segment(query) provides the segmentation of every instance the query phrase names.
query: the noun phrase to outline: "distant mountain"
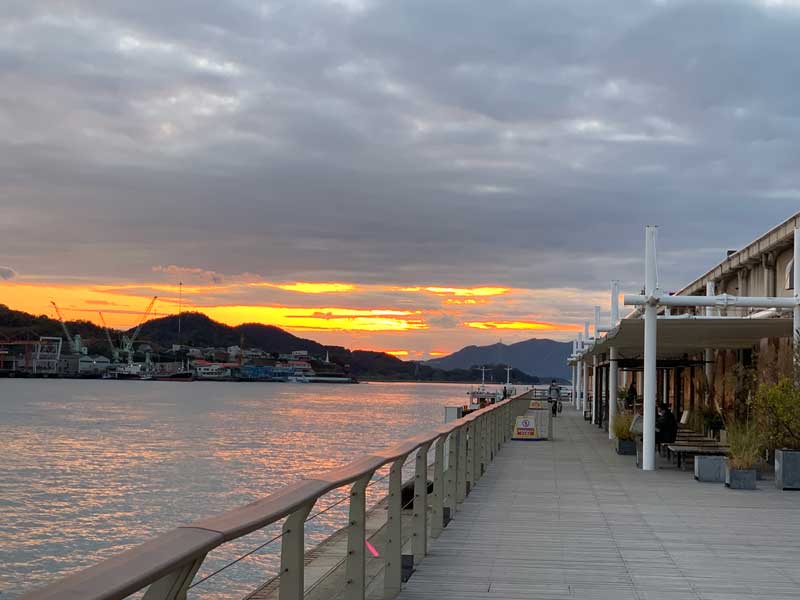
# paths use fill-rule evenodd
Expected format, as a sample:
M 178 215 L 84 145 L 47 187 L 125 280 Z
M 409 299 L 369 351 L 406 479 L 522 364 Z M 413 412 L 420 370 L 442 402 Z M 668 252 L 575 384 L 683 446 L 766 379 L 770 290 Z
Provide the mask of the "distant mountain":
M 201 313 L 195 312 L 186 312 L 181 315 L 181 333 L 179 338 L 178 331 L 178 315 L 172 315 L 148 321 L 143 324 L 139 339 L 168 349 L 174 344 L 181 343 L 185 345 L 200 347 L 228 347 L 244 343 L 244 347 L 254 347 L 273 352 L 289 352 L 303 349 L 315 355 L 325 355 L 326 347 L 313 340 L 298 337 L 278 327 L 254 323 L 248 323 L 233 327 L 218 322 Z
M 532 375 L 545 379 L 554 377 L 567 379 L 572 376 L 566 362 L 572 350 L 571 343 L 535 338 L 509 345 L 499 343 L 487 346 L 468 346 L 450 355 L 426 361 L 427 365 L 443 369 L 465 369 L 486 364 L 501 364 L 510 365 Z
M 434 366 L 405 361 L 385 353 L 359 350 L 352 351 L 341 346 L 325 346 L 313 340 L 298 337 L 275 326 L 252 323 L 232 327 L 215 321 L 200 313 L 188 312 L 181 315 L 181 335 L 178 337 L 178 317 L 174 315 L 156 319 L 144 323 L 137 342 L 149 344 L 154 350 L 154 360 L 175 358 L 169 353 L 174 343 L 202 347 L 225 347 L 243 344 L 247 348 L 258 348 L 270 352 L 288 352 L 305 349 L 312 355 L 321 357 L 328 353 L 332 362 L 359 379 L 400 381 L 479 382 L 482 374 L 476 369 L 467 368 L 448 370 Z M 61 323 L 44 315 L 36 316 L 0 305 L 0 339 L 14 340 L 35 339 L 42 335 L 63 336 Z M 67 326 L 72 335 L 80 334 L 84 345 L 93 353 L 110 356 L 106 335 L 102 328 L 88 321 L 68 321 Z M 504 364 L 490 365 L 487 361 L 487 380 L 500 382 L 505 380 Z M 539 379 L 515 368 L 511 377 L 516 383 L 527 384 L 539 383 Z M 117 345 L 122 331 L 112 331 L 111 335 Z

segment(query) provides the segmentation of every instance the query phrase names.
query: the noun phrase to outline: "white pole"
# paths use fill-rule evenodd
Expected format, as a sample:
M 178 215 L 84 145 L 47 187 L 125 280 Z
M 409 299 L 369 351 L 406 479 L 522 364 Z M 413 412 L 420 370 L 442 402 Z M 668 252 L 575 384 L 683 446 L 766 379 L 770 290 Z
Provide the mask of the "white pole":
M 596 340 L 600 340 L 600 320 L 601 306 L 594 306 L 594 330 L 595 334 L 594 336 Z
M 797 349 L 800 342 L 800 228 L 794 229 L 793 272 L 793 289 L 795 304 L 793 311 L 793 338 L 794 344 L 795 370 L 797 370 Z
M 706 403 L 710 397 L 714 373 L 714 352 L 712 348 L 706 348 L 704 352 L 705 373 L 707 386 Z M 716 293 L 714 281 L 711 281 L 706 283 L 706 296 L 715 296 Z M 710 317 L 714 316 L 715 310 L 714 308 L 709 306 L 705 310 L 705 316 Z
M 589 400 L 589 393 L 588 362 L 587 357 L 584 357 L 583 368 L 583 378 L 582 380 L 583 384 L 582 403 L 582 411 L 586 411 Z M 590 324 L 588 320 L 584 324 L 584 346 L 588 348 L 589 342 L 589 330 Z
M 577 408 L 577 362 L 573 362 L 572 367 L 572 398 L 571 398 L 573 406 Z M 573 348 L 572 355 L 573 357 L 577 355 L 577 340 L 573 340 Z
M 583 388 L 582 386 L 583 366 L 582 357 L 577 360 L 576 369 L 577 374 L 576 379 L 576 400 L 575 407 L 579 412 L 581 408 L 581 397 Z M 579 332 L 577 344 L 578 353 L 580 353 L 582 349 L 582 334 Z
M 618 383 L 617 348 L 612 346 L 609 353 L 609 400 L 609 440 L 614 440 L 613 425 L 616 415 L 618 388 Z M 618 325 L 619 315 L 619 281 L 613 281 L 611 292 L 611 321 L 610 325 L 612 330 Z
M 654 300 L 657 293 L 656 286 L 656 260 L 655 249 L 657 228 L 653 226 L 646 226 L 645 268 L 645 295 L 651 299 L 645 307 L 644 312 L 644 381 L 643 385 L 644 405 L 643 428 L 643 454 L 642 469 L 648 471 L 655 470 L 655 429 L 656 395 L 657 313 L 657 306 Z
M 600 379 L 598 376 L 599 369 L 598 368 L 598 358 L 596 354 L 593 358 L 593 377 L 592 381 L 593 397 L 591 405 L 591 423 L 596 424 L 596 408 L 599 401 L 600 385 Z

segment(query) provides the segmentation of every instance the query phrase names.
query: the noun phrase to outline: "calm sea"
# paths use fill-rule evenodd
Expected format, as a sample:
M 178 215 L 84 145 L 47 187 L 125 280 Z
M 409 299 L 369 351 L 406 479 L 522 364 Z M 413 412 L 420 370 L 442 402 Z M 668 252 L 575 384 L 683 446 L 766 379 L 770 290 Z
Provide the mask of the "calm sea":
M 315 384 L 21 380 L 0 380 L 0 598 L 5 599 L 110 556 L 180 524 L 248 503 L 308 474 L 347 463 L 356 456 L 442 423 L 444 407 L 464 401 L 466 385 L 373 383 L 350 386 Z M 276 542 L 192 590 L 189 597 L 210 600 L 239 599 L 276 572 Z M 210 553 L 198 577 L 204 576 L 272 538 L 279 529 L 273 526 Z M 346 523 L 346 501 L 307 524 L 307 537 L 310 546 Z M 334 493 L 320 501 L 314 513 L 343 497 Z M 373 501 L 384 492 L 385 481 L 370 487 Z

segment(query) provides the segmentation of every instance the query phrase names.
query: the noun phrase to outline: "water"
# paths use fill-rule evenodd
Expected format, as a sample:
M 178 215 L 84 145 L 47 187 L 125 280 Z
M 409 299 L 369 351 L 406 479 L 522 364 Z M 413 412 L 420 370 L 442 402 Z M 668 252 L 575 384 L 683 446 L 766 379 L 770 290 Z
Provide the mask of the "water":
M 48 380 L 0 380 L 0 595 L 5 599 L 113 555 L 173 527 L 250 502 L 306 475 L 347 463 L 359 455 L 442 423 L 444 405 L 458 404 L 464 399 L 465 385 L 388 383 L 344 385 L 257 384 Z M 279 541 L 194 589 L 189 596 L 206 600 L 239 599 L 275 572 Z M 211 552 L 199 576 L 206 574 L 270 539 L 280 529 L 276 525 Z M 307 524 L 307 541 L 313 545 L 344 524 L 347 502 Z M 334 493 L 320 500 L 314 512 L 343 497 Z M 373 502 L 384 492 L 385 481 L 370 488 Z

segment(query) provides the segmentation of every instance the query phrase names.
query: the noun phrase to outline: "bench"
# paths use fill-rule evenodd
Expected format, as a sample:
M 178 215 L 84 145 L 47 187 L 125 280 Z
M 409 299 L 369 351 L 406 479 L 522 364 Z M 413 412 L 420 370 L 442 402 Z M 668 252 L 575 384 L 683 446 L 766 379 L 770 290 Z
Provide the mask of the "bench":
M 676 454 L 677 460 L 677 465 L 678 469 L 682 468 L 683 459 L 689 456 L 693 457 L 698 455 L 715 456 L 727 456 L 729 453 L 729 447 L 720 445 L 717 441 L 709 440 L 708 443 L 690 445 L 688 444 L 671 444 L 667 445 L 668 452 Z

